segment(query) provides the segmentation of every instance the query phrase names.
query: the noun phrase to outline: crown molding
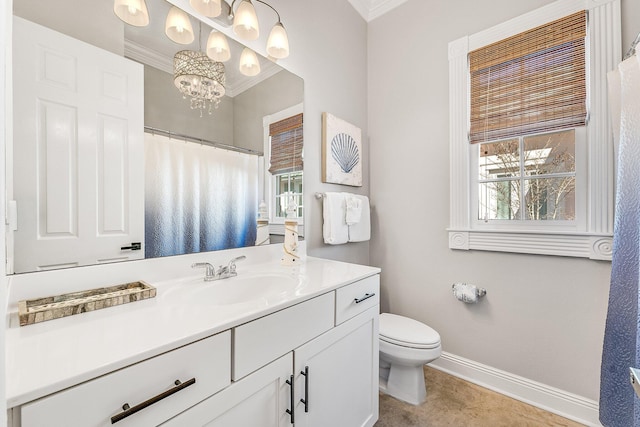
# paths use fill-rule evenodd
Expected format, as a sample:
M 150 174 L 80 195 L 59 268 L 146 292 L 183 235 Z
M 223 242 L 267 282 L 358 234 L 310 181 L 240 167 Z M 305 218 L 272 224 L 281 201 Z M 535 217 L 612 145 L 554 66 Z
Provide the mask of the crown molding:
M 227 68 L 227 81 L 225 89 L 225 95 L 229 97 L 234 97 L 238 95 L 283 70 L 270 61 L 261 61 L 261 73 L 257 76 L 251 77 L 243 76 L 238 72 L 230 73 Z M 170 74 L 173 74 L 173 59 L 159 53 L 125 38 L 125 44 L 124 55 L 126 57 Z M 233 79 L 229 78 L 233 73 Z
M 407 1 L 408 0 L 349 0 L 349 2 L 360 14 L 367 22 L 369 22 L 384 14 Z

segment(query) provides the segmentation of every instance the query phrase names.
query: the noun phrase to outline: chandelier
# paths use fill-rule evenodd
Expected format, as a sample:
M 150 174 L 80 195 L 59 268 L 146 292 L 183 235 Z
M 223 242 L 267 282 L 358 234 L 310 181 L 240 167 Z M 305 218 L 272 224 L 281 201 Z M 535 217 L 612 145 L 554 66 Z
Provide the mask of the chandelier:
M 174 84 L 182 94 L 184 99 L 191 98 L 190 103 L 191 109 L 200 109 L 201 118 L 203 111 L 208 109 L 208 113 L 211 114 L 213 108 L 217 108 L 221 100 L 225 93 L 225 68 L 223 63 L 211 60 L 206 54 L 198 51 L 186 50 L 178 51 L 174 56 Z
M 223 63 L 230 60 L 231 54 L 227 39 L 222 32 L 211 29 L 204 54 L 200 45 L 198 50 L 181 50 L 174 55 L 174 83 L 185 99 L 190 98 L 191 109 L 199 109 L 201 114 L 207 109 L 210 115 L 213 108 L 217 108 L 225 92 L 225 67 Z M 222 0 L 189 0 L 189 4 L 199 13 L 207 17 L 217 17 L 224 12 L 229 20 L 233 20 L 233 31 L 239 37 L 246 40 L 256 40 L 259 36 L 258 18 L 252 0 L 232 0 L 231 5 Z M 172 5 L 165 20 L 165 35 L 176 43 L 186 45 L 191 44 L 195 38 L 189 15 L 184 10 Z M 253 0 L 269 8 L 277 15 L 277 21 L 272 28 L 267 41 L 266 50 L 271 60 L 285 59 L 289 54 L 289 44 L 287 35 L 278 12 L 274 7 L 262 0 Z M 114 0 L 114 12 L 122 21 L 135 26 L 145 26 L 149 24 L 149 17 L 145 0 Z M 245 47 L 239 59 L 238 68 L 241 74 L 252 77 L 260 73 L 260 62 L 255 52 Z M 200 32 L 202 31 L 202 22 L 198 20 Z M 198 44 L 203 40 L 199 33 Z M 237 1 L 238 6 L 234 9 Z

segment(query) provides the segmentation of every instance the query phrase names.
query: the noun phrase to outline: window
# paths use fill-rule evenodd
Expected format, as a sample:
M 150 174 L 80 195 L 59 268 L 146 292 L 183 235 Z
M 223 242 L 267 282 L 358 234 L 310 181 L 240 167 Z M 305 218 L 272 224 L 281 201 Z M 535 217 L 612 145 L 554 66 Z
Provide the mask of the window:
M 303 200 L 302 185 L 303 173 L 299 171 L 289 173 L 279 174 L 274 176 L 275 200 L 275 217 L 284 219 L 290 204 L 293 202 L 297 218 L 303 218 Z
M 529 221 L 562 221 L 571 222 L 576 220 L 576 178 L 575 129 L 564 131 L 526 136 L 478 145 L 478 219 L 486 222 L 496 220 Z
M 615 5 L 619 6 L 619 0 L 606 0 L 596 5 L 586 1 L 560 0 L 482 32 L 449 43 L 450 77 L 450 103 L 451 191 L 449 248 L 500 251 L 610 259 L 612 246 L 613 214 L 613 142 L 607 125 L 606 70 L 614 68 L 621 58 L 615 47 L 619 44 L 620 24 Z
M 284 234 L 284 220 L 290 205 L 294 206 L 298 222 L 302 226 L 303 212 L 303 121 L 302 106 L 301 104 L 265 117 L 263 121 L 265 132 L 265 152 L 268 157 L 268 163 L 265 178 L 266 185 L 264 198 L 267 202 L 269 211 L 270 234 Z

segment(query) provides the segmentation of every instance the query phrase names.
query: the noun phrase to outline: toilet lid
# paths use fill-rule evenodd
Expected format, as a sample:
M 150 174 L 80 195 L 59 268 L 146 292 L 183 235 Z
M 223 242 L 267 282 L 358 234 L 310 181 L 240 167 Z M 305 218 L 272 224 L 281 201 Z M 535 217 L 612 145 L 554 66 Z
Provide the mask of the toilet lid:
M 416 320 L 401 316 L 388 313 L 381 313 L 379 320 L 379 331 L 380 339 L 390 343 L 402 346 L 416 348 L 433 348 L 439 346 L 441 342 L 440 335 L 432 328 Z

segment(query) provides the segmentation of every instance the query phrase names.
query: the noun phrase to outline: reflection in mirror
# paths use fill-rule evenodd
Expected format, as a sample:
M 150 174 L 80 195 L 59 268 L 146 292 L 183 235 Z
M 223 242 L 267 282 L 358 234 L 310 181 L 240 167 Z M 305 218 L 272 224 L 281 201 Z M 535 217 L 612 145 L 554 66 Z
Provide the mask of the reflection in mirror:
M 278 240 L 281 205 L 295 199 L 301 201 L 302 163 L 276 171 L 270 167 L 273 135 L 265 128 L 281 113 L 293 111 L 292 117 L 302 112 L 303 80 L 260 56 L 260 74 L 251 78 L 240 73 L 239 62 L 244 46 L 228 38 L 231 59 L 215 68 L 223 71 L 224 97 L 203 107 L 190 99 L 189 91 L 178 90 L 174 78 L 174 56 L 181 51 L 205 52 L 213 21 L 201 22 L 189 15 L 194 41 L 187 45 L 176 44 L 165 35 L 165 22 L 172 5 L 162 0 L 147 0 L 150 25 L 143 27 L 127 25 L 114 14 L 114 0 L 58 0 L 54 8 L 44 0 L 14 3 L 14 143 L 8 161 L 7 191 L 11 225 L 7 237 L 9 270 L 18 273 L 247 246 Z M 301 125 L 290 152 L 302 152 Z M 198 82 L 184 79 L 178 86 L 194 85 Z M 216 25 L 228 25 L 224 18 L 215 18 Z

